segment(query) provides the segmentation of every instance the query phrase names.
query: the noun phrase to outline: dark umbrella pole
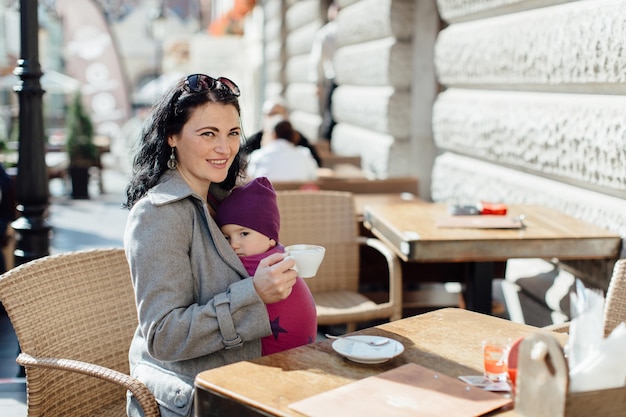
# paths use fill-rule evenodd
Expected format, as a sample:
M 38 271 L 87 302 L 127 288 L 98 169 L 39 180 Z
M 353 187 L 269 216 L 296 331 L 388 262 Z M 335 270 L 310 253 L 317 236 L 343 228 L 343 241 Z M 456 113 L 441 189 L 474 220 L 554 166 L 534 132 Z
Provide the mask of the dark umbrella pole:
M 21 83 L 14 88 L 19 98 L 19 139 L 16 187 L 16 198 L 19 217 L 11 225 L 15 231 L 16 243 L 14 254 L 15 266 L 49 255 L 50 233 L 51 229 L 45 216 L 49 203 L 48 177 L 45 159 L 45 143 L 43 122 L 42 99 L 44 92 L 39 81 L 42 75 L 38 55 L 38 30 L 37 1 L 20 0 L 21 33 L 21 58 L 13 73 L 21 78 Z

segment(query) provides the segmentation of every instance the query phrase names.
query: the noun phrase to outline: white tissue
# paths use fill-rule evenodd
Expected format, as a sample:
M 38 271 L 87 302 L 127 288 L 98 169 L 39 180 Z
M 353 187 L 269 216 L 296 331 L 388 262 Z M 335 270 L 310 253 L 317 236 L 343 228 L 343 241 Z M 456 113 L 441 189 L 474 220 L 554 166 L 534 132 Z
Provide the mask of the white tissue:
M 623 360 L 623 353 L 626 349 L 626 324 L 621 322 L 606 339 L 602 339 L 575 367 L 570 369 L 570 392 L 579 392 L 615 388 L 624 386 L 626 381 L 626 361 Z
M 576 293 L 571 293 L 571 301 L 572 319 L 570 324 L 570 328 L 568 344 L 568 361 L 569 369 L 574 369 L 577 365 L 588 357 L 593 350 L 602 342 L 603 336 L 603 323 L 604 301 L 603 295 L 600 291 L 584 287 L 581 281 L 576 279 Z

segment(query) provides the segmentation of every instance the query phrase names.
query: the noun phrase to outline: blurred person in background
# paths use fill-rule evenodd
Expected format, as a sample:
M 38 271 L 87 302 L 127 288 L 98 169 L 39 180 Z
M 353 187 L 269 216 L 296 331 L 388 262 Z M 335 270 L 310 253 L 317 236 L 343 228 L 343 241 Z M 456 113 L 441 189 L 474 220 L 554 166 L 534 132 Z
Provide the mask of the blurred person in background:
M 263 105 L 263 120 L 264 128 L 261 130 L 246 138 L 245 152 L 249 155 L 254 151 L 260 148 L 262 139 L 269 120 L 277 116 L 281 117 L 285 120 L 289 120 L 289 114 L 284 99 L 281 97 L 277 97 L 266 100 Z M 294 129 L 293 143 L 298 146 L 307 147 L 315 160 L 318 166 L 321 166 L 321 159 L 316 149 L 303 134 Z
M 309 181 L 317 179 L 318 166 L 310 151 L 305 147 L 294 145 L 293 140 L 295 132 L 290 122 L 279 116 L 275 116 L 267 122 L 266 132 L 263 136 L 260 148 L 250 154 L 247 174 L 250 179 L 265 176 L 272 182 L 279 181 Z
M 310 56 L 310 64 L 311 68 L 309 77 L 310 81 L 316 84 L 320 116 L 322 120 L 320 125 L 319 138 L 327 141 L 331 140 L 333 129 L 336 123 L 332 114 L 332 96 L 334 91 L 337 86 L 335 82 L 335 70 L 333 61 L 336 48 L 336 24 L 335 20 L 339 11 L 339 7 L 334 1 L 330 3 L 327 12 L 327 23 L 320 28 L 315 35 Z

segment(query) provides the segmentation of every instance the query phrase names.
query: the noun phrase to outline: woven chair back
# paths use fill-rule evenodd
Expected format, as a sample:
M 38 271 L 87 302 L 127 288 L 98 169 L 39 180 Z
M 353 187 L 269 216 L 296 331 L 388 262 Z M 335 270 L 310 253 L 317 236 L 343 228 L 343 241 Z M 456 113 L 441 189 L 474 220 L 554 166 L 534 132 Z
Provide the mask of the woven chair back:
M 23 352 L 42 357 L 59 357 L 79 360 L 97 364 L 129 374 L 128 353 L 131 339 L 137 326 L 137 317 L 129 268 L 123 249 L 97 249 L 85 251 L 63 253 L 35 260 L 10 270 L 0 277 L 0 299 L 8 314 Z M 125 403 L 125 390 L 121 387 L 84 376 L 58 372 L 35 368 L 27 368 L 29 415 L 53 415 L 71 415 L 71 410 L 80 410 L 81 415 L 96 415 L 113 402 Z
M 316 276 L 305 281 L 313 293 L 317 292 L 343 290 L 358 291 L 359 283 L 359 248 L 356 239 L 358 232 L 353 195 L 349 192 L 331 191 L 321 191 L 277 191 L 277 200 L 281 217 L 280 240 L 284 246 L 295 244 L 314 244 L 324 246 L 326 250 L 325 256 Z
M 604 333 L 606 337 L 621 323 L 626 321 L 626 259 L 620 259 L 615 264 L 607 292 L 605 309 L 604 314 Z

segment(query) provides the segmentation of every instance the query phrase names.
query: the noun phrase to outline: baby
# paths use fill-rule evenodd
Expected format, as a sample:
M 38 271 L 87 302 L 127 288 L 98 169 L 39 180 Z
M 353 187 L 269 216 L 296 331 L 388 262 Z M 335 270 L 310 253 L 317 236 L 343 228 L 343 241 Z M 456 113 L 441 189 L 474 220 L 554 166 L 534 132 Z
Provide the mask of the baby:
M 259 177 L 240 187 L 235 188 L 232 192 L 218 207 L 215 219 L 225 237 L 240 258 L 248 273 L 252 276 L 261 260 L 275 252 L 284 252 L 284 248 L 279 242 L 280 217 L 275 192 L 270 181 L 265 177 Z M 289 297 L 279 302 L 266 305 L 273 334 L 262 339 L 262 354 L 266 355 L 314 342 L 317 334 L 317 325 L 315 304 L 309 288 L 301 277 L 298 277 Z

